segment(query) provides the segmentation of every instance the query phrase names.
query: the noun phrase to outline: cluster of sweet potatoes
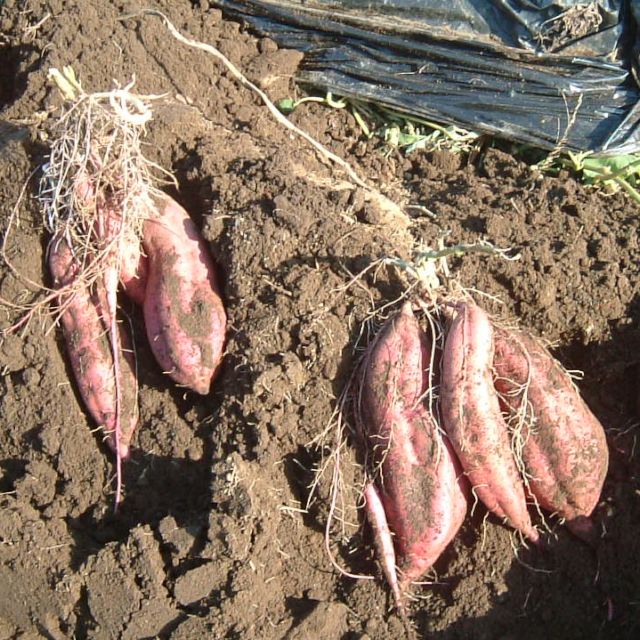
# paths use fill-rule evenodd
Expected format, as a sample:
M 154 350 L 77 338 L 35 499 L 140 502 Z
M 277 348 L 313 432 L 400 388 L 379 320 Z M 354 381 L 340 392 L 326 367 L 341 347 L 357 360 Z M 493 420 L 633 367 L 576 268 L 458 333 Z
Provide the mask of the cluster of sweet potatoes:
M 148 341 L 158 364 L 175 382 L 201 394 L 207 394 L 222 357 L 226 320 L 214 263 L 195 225 L 185 210 L 169 195 L 156 195 L 144 205 L 145 213 L 141 221 L 141 237 L 126 226 L 118 206 L 89 182 L 83 181 L 80 186 L 82 199 L 90 202 L 95 221 L 90 236 L 82 243 L 75 242 L 62 232 L 55 234 L 49 243 L 48 262 L 55 289 L 59 289 L 58 308 L 68 353 L 81 396 L 91 416 L 104 431 L 108 442 L 120 461 L 128 455 L 131 439 L 138 420 L 136 365 L 126 325 L 116 318 L 118 289 L 142 308 Z M 101 269 L 95 274 L 90 274 L 90 264 L 101 264 Z M 98 262 L 94 253 L 104 251 Z
M 599 499 L 608 465 L 608 451 L 603 427 L 587 407 L 569 376 L 539 340 L 524 332 L 497 327 L 486 312 L 470 300 L 443 307 L 447 320 L 438 347 L 423 329 L 409 302 L 384 325 L 364 356 L 354 389 L 357 437 L 366 459 L 365 507 L 383 570 L 399 608 L 403 591 L 427 571 L 456 534 L 472 501 L 481 500 L 485 507 L 536 545 L 540 534 L 531 521 L 529 506 L 547 510 L 562 519 L 572 532 L 590 541 L 595 531 L 589 518 Z

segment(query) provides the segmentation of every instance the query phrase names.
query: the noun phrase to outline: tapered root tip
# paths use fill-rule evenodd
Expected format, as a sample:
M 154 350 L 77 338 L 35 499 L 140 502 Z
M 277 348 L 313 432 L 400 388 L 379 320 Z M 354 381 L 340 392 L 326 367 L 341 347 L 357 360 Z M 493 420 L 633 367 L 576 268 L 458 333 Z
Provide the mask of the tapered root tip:
M 120 444 L 120 455 L 122 462 L 128 459 L 130 455 L 130 447 L 127 445 Z M 108 441 L 109 448 L 117 455 L 117 449 L 114 441 L 110 438 Z
M 576 536 L 589 545 L 594 548 L 597 546 L 599 538 L 597 529 L 591 519 L 585 516 L 579 516 L 566 523 L 567 528 Z
M 392 585 L 392 591 L 396 609 L 399 615 L 404 618 L 406 615 L 406 610 L 403 595 L 402 596 L 403 590 L 400 586 L 396 585 Z
M 191 387 L 191 389 L 200 395 L 204 396 L 208 395 L 211 389 L 211 379 L 196 381 L 191 385 L 186 385 Z
M 523 531 L 523 532 L 529 542 L 530 542 L 537 547 L 542 548 L 543 545 L 540 536 L 539 531 L 533 527 L 530 527 Z

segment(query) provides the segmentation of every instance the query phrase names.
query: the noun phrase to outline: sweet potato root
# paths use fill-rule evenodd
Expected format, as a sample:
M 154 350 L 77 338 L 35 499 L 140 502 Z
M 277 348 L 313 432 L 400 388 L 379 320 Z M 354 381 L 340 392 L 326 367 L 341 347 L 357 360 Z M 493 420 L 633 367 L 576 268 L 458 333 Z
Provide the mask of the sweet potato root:
M 65 287 L 66 291 L 58 301 L 61 312 L 60 319 L 63 329 L 68 353 L 81 396 L 92 417 L 105 432 L 110 447 L 116 452 L 116 428 L 120 428 L 119 443 L 121 457 L 127 457 L 132 436 L 138 421 L 137 388 L 134 359 L 127 333 L 120 324 L 118 330 L 120 387 L 122 394 L 118 413 L 115 373 L 112 344 L 109 332 L 112 324 L 103 283 L 99 280 L 91 287 L 78 282 L 79 266 L 66 241 L 60 237 L 54 237 L 50 244 L 48 262 L 55 289 Z
M 476 305 L 470 302 L 459 304 L 446 338 L 443 357 L 441 392 L 441 406 L 443 426 L 450 438 L 455 451 L 476 495 L 489 510 L 520 531 L 534 543 L 540 538 L 530 520 L 522 481 L 511 447 L 508 426 L 501 413 L 498 397 L 493 385 L 492 368 L 494 350 L 492 324 L 486 313 Z
M 143 224 L 143 245 L 147 258 L 148 269 L 143 309 L 147 335 L 156 360 L 175 381 L 201 394 L 208 393 L 221 359 L 225 336 L 226 316 L 220 296 L 214 264 L 193 222 L 185 210 L 168 195 L 157 198 L 157 208 Z
M 425 396 L 429 383 L 431 346 L 407 302 L 399 314 L 387 322 L 363 362 L 358 397 L 358 427 L 368 459 L 367 464 L 376 484 L 367 486 L 366 504 L 384 571 L 400 608 L 399 595 L 411 582 L 417 580 L 432 566 L 459 529 L 465 516 L 467 505 L 460 472 L 448 444 L 441 434 L 433 416 L 425 404 Z M 395 574 L 393 547 L 399 564 L 400 580 Z M 393 543 L 389 531 L 393 534 Z
M 368 521 L 373 533 L 375 547 L 387 582 L 392 591 L 398 610 L 403 611 L 401 587 L 398 579 L 396 563 L 396 555 L 393 540 L 393 533 L 390 529 L 381 495 L 373 482 L 368 481 L 365 486 L 364 491 L 365 507 Z
M 598 502 L 608 467 L 608 451 L 605 434 L 602 426 L 583 401 L 568 375 L 540 341 L 522 331 L 497 329 L 494 365 L 496 376 L 496 386 L 512 413 L 518 413 L 527 402 L 522 428 L 523 459 L 529 479 L 529 489 L 542 507 L 564 518 L 569 529 L 575 534 L 592 543 L 595 533 L 589 517 Z
M 130 229 L 126 228 L 123 233 L 119 233 L 120 217 L 115 209 L 110 209 L 108 215 L 118 225 L 113 231 L 118 239 L 118 244 L 116 248 L 117 258 L 114 263 L 119 266 L 118 279 L 126 295 L 135 303 L 142 307 L 144 300 L 148 271 L 147 258 L 143 253 L 140 238 Z

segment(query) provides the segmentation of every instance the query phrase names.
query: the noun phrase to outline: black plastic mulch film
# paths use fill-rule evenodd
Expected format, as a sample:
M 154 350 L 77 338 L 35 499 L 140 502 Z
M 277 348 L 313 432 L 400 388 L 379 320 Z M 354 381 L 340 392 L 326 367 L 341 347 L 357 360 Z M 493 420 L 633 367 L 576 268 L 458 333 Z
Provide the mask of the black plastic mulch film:
M 640 14 L 640 0 L 601 0 L 583 3 L 570 0 L 298 0 L 220 0 L 216 2 L 229 17 L 245 19 L 257 32 L 271 37 L 281 46 L 306 52 L 297 80 L 340 95 L 370 101 L 435 122 L 453 124 L 478 133 L 485 133 L 548 149 L 560 146 L 575 151 L 591 151 L 602 154 L 625 154 L 640 151 L 638 61 L 636 19 Z

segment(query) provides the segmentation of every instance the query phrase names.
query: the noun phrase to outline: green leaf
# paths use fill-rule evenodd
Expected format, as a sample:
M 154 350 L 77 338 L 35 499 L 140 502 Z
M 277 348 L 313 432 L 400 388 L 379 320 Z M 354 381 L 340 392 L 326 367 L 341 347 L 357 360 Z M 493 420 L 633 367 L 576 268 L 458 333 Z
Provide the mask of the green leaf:
M 296 104 L 294 100 L 290 98 L 286 98 L 277 102 L 276 106 L 283 114 L 287 115 L 291 113 L 295 110 Z

